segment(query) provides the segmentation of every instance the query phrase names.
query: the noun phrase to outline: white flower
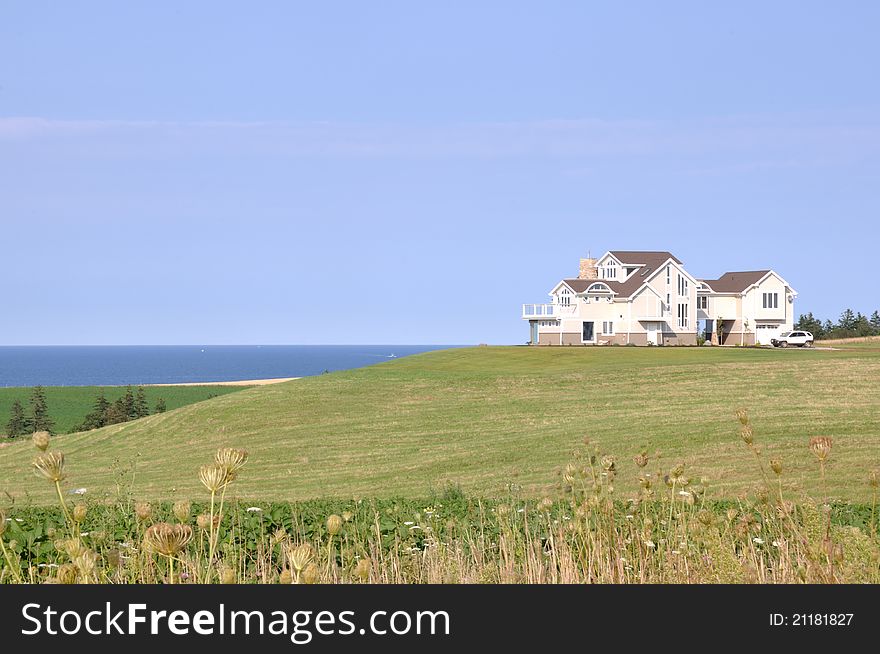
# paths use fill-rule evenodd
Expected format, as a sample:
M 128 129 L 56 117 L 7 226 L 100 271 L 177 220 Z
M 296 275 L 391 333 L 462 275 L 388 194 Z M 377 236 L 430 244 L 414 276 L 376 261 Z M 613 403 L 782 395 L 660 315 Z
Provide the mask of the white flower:
M 414 522 L 412 521 L 405 521 L 404 524 L 405 525 L 409 526 L 414 525 Z
M 651 549 L 655 548 L 656 547 L 655 543 L 651 540 L 647 540 L 646 542 L 645 540 L 645 546 Z
M 781 546 L 779 541 L 775 540 L 771 543 L 773 547 L 777 547 L 778 548 Z
M 87 492 L 87 488 L 76 488 L 78 489 L 73 489 L 69 491 L 69 494 L 78 495 L 83 495 Z
M 262 509 L 259 507 L 249 507 L 245 510 L 248 512 L 262 512 Z
M 764 543 L 764 542 L 761 538 L 755 537 L 754 539 L 753 537 L 753 542 L 760 545 Z

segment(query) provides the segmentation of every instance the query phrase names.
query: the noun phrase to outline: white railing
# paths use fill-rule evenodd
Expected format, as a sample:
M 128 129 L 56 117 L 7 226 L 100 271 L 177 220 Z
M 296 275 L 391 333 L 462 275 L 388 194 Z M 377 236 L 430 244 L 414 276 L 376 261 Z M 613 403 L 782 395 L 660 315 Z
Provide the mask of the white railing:
M 523 309 L 522 314 L 524 318 L 541 317 L 553 317 L 559 315 L 558 312 L 559 307 L 554 304 L 523 304 Z

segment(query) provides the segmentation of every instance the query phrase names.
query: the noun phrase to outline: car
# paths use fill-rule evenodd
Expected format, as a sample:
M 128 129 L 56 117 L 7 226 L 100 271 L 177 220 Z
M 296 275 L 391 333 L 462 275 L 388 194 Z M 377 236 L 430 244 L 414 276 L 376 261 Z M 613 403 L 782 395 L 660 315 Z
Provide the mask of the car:
M 807 331 L 798 330 L 783 332 L 775 338 L 771 338 L 771 344 L 775 347 L 780 347 L 784 348 L 789 346 L 808 347 L 812 347 L 814 342 L 813 334 Z

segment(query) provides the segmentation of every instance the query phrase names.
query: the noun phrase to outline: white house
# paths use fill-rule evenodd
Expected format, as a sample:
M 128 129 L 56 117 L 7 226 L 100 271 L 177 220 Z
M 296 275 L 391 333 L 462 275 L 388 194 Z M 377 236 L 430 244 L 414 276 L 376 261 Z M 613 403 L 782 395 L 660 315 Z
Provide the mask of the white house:
M 714 280 L 700 280 L 693 277 L 678 258 L 666 251 L 609 251 L 598 259 L 581 259 L 579 277 L 562 280 L 551 289 L 549 303 L 523 305 L 522 318 L 530 324 L 530 345 L 602 345 L 606 344 L 665 345 L 695 345 L 700 334 L 715 344 L 718 340 L 717 324 L 722 326 L 721 345 L 769 343 L 769 339 L 782 330 L 792 328 L 796 292 L 774 271 L 729 272 Z

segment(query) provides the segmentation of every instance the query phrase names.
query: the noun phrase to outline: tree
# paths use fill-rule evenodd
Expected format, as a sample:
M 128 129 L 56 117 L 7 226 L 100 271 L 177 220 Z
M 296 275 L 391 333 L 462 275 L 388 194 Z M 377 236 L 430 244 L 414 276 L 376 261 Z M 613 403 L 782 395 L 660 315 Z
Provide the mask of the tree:
M 15 400 L 11 408 L 10 418 L 6 426 L 7 437 L 14 438 L 28 433 L 28 423 L 23 406 L 19 400 Z
M 856 325 L 856 316 L 852 310 L 848 308 L 841 315 L 837 327 L 842 331 L 846 332 L 853 331 Z
M 31 408 L 31 419 L 28 425 L 28 429 L 33 432 L 44 431 L 54 434 L 54 422 L 49 415 L 45 393 L 45 389 L 41 386 L 37 386 L 33 388 L 30 400 Z
M 111 404 L 105 413 L 105 425 L 119 424 L 120 423 L 127 422 L 129 419 L 124 397 L 120 397 Z
M 857 336 L 862 337 L 872 336 L 873 332 L 873 328 L 867 317 L 858 312 L 856 318 L 853 328 Z
M 146 398 L 144 388 L 140 385 L 137 389 L 133 405 L 134 412 L 136 418 L 141 418 L 150 415 L 149 407 Z
M 880 335 L 880 311 L 875 310 L 871 316 L 870 321 L 873 331 L 873 335 Z
M 108 424 L 107 420 L 108 416 L 108 411 L 111 406 L 105 395 L 102 388 L 95 400 L 92 410 L 87 414 L 83 423 L 78 428 L 79 431 L 86 431 L 99 428 Z
M 159 397 L 156 402 L 154 413 L 164 413 L 166 410 L 166 403 L 163 397 Z
M 798 321 L 794 326 L 794 330 L 802 330 L 811 332 L 817 339 L 822 338 L 825 334 L 823 325 L 819 319 L 815 318 L 811 311 L 808 314 L 800 316 Z
M 121 406 L 122 412 L 125 417 L 124 421 L 136 419 L 138 417 L 135 408 L 135 400 L 132 388 L 130 384 L 126 389 L 125 393 L 121 399 Z

